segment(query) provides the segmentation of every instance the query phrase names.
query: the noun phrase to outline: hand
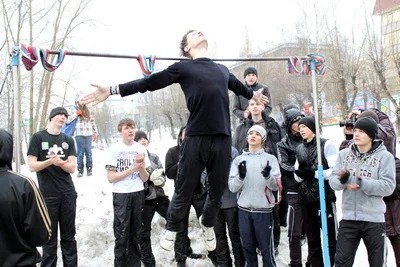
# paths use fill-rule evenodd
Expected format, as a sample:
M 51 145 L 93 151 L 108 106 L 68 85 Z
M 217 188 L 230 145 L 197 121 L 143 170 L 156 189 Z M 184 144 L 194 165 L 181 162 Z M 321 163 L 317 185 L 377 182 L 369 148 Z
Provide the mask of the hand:
M 350 172 L 347 170 L 340 170 L 338 173 L 338 179 L 339 179 L 341 184 L 346 184 L 348 181 L 350 176 Z
M 246 161 L 241 161 L 243 162 L 240 162 L 238 166 L 239 176 L 242 180 L 245 178 L 247 172 L 246 165 Z
M 92 141 L 95 142 L 97 141 L 97 134 L 94 133 L 92 136 Z
M 247 119 L 249 117 L 250 111 L 246 109 L 243 113 L 243 117 Z
M 351 184 L 347 184 L 346 186 L 347 190 L 351 191 L 355 191 L 359 189 L 360 187 L 360 185 L 353 183 Z
M 153 182 L 155 186 L 161 186 L 163 185 L 165 181 L 164 175 L 164 170 L 161 168 L 157 169 L 155 169 L 151 174 L 149 179 Z
M 260 91 L 257 91 L 253 93 L 253 99 L 257 102 L 259 102 L 265 105 L 269 103 L 269 100 L 267 96 L 263 95 Z
M 76 111 L 76 115 L 79 116 L 83 115 L 82 114 L 82 110 L 81 109 L 77 109 Z
M 303 168 L 305 169 L 301 169 L 295 170 L 295 174 L 299 177 L 304 180 L 309 180 L 313 179 L 315 175 L 315 171 L 313 169 L 309 168 Z
M 93 106 L 106 100 L 110 95 L 110 88 L 105 86 L 95 85 L 97 84 L 92 84 L 90 85 L 98 89 L 95 90 L 95 91 L 84 96 L 80 101 L 82 101 L 85 105 L 92 106 Z
M 135 155 L 134 158 L 134 162 L 137 163 L 143 163 L 144 161 L 144 157 L 145 157 L 144 153 L 139 153 Z
M 267 161 L 267 164 L 261 173 L 262 173 L 262 174 L 265 178 L 269 178 L 272 167 L 269 165 L 269 161 Z
M 353 134 L 353 128 L 351 127 L 345 127 L 347 126 L 343 127 L 343 132 L 346 136 L 347 135 Z

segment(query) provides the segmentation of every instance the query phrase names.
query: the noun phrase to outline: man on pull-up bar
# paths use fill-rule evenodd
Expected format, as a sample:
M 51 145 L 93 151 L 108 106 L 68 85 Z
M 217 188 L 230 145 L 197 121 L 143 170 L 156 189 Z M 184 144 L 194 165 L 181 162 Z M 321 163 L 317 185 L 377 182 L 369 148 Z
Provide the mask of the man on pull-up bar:
M 161 247 L 167 250 L 173 250 L 176 233 L 182 230 L 194 190 L 200 182 L 201 173 L 206 169 L 208 174 L 209 190 L 200 223 L 208 252 L 216 249 L 216 241 L 213 228 L 221 197 L 226 187 L 229 174 L 231 150 L 231 134 L 228 89 L 233 91 L 237 95 L 241 95 L 249 99 L 253 98 L 265 104 L 268 99 L 259 92 L 254 92 L 242 83 L 230 72 L 226 66 L 213 62 L 208 56 L 208 40 L 201 31 L 189 30 L 183 37 L 180 44 L 181 54 L 192 60 L 182 60 L 171 65 L 166 69 L 148 77 L 109 87 L 91 84 L 97 89 L 82 99 L 86 104 L 96 104 L 106 100 L 111 95 L 121 94 L 122 97 L 140 92 L 153 91 L 164 88 L 174 83 L 179 83 L 185 96 L 187 107 L 190 113 L 187 124 L 185 140 L 182 145 L 178 170 L 178 175 L 175 181 L 175 191 L 168 210 L 166 229 L 161 238 L 160 243 Z

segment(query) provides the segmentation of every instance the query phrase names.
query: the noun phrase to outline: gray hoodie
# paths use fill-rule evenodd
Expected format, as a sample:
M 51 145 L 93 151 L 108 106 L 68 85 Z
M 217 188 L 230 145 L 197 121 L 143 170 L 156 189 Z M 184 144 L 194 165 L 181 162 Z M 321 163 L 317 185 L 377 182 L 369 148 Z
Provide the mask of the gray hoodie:
M 381 223 L 385 221 L 384 215 L 386 207 L 382 197 L 391 195 L 395 187 L 395 161 L 393 155 L 387 151 L 381 140 L 374 140 L 370 151 L 366 153 L 360 153 L 354 144 L 347 148 L 340 151 L 332 173 L 329 179 L 329 183 L 332 189 L 338 191 L 343 190 L 342 195 L 342 207 L 343 219 L 361 221 Z M 347 183 L 341 184 L 338 176 L 338 172 L 345 169 L 350 171 L 350 176 Z M 361 187 L 357 190 L 348 190 L 346 186 L 351 183 L 357 183 Z
M 281 177 L 279 164 L 276 157 L 267 153 L 262 149 L 255 152 L 244 151 L 243 154 L 234 159 L 231 166 L 228 184 L 230 191 L 234 193 L 239 192 L 238 203 L 239 208 L 250 210 L 253 212 L 271 212 L 271 210 L 274 206 L 276 201 L 271 191 L 278 191 L 278 185 L 277 180 Z M 244 179 L 240 179 L 238 171 L 238 166 L 244 159 L 246 162 L 247 173 Z M 272 168 L 270 176 L 267 180 L 261 173 L 267 164 L 267 160 Z

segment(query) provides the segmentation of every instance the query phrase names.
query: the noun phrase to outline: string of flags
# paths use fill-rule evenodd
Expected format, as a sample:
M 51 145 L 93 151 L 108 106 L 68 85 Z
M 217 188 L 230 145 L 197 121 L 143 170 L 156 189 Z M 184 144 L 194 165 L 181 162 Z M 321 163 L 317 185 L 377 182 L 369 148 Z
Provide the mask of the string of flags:
M 307 58 L 301 58 L 296 56 L 294 57 L 289 57 L 288 66 L 288 70 L 289 74 L 306 75 L 310 75 L 311 73 L 311 68 L 312 68 L 311 64 L 314 64 L 315 69 L 315 73 L 318 75 L 324 75 L 326 71 L 325 57 L 323 55 L 319 54 L 309 54 L 308 53 Z
M 53 63 L 49 62 L 50 56 L 50 50 L 48 49 L 37 48 L 33 46 L 27 46 L 21 43 L 20 50 L 22 62 L 25 67 L 28 71 L 32 70 L 35 65 L 40 61 L 44 69 L 50 72 L 55 71 L 62 63 L 65 57 L 68 53 L 66 50 L 59 49 L 57 53 Z M 156 56 L 154 55 L 147 56 L 143 55 L 138 55 L 137 58 L 141 71 L 144 77 L 149 77 L 153 73 L 155 64 Z

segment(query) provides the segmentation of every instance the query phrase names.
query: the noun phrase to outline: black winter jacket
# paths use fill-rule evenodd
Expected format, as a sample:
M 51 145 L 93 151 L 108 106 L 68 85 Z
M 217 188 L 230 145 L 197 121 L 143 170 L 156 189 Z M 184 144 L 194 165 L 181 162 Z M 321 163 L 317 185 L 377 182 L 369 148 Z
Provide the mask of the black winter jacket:
M 264 113 L 262 113 L 262 117 L 265 123 L 266 127 L 266 136 L 267 134 L 265 145 L 264 143 L 266 152 L 273 155 L 277 158 L 277 149 L 276 144 L 282 139 L 281 130 L 279 125 L 272 117 L 268 116 Z M 240 155 L 244 149 L 248 148 L 247 137 L 247 133 L 250 128 L 254 125 L 254 123 L 250 115 L 250 117 L 242 122 L 237 128 L 233 139 L 233 146 L 238 150 Z
M 294 179 L 294 174 L 296 158 L 296 149 L 303 141 L 299 133 L 295 134 L 296 135 L 291 134 L 290 128 L 293 123 L 293 121 L 299 117 L 304 117 L 300 110 L 300 109 L 294 108 L 286 110 L 284 115 L 285 119 L 284 126 L 285 124 L 285 130 L 287 133 L 277 145 L 278 162 L 279 162 L 281 170 L 281 180 L 284 185 L 286 192 L 298 192 L 299 183 Z
M 296 148 L 296 156 L 299 166 L 299 170 L 301 170 L 302 166 L 307 166 L 317 171 L 318 164 L 317 153 L 317 143 L 315 137 L 310 143 L 305 141 Z M 310 204 L 315 204 L 319 203 L 320 195 L 319 190 L 318 179 L 312 177 L 311 179 L 305 180 L 300 184 L 299 189 L 299 197 L 301 204 L 305 205 Z M 324 180 L 325 193 L 325 197 L 326 203 L 336 202 L 336 198 L 334 190 L 329 186 L 329 180 Z M 322 162 L 323 170 L 329 169 L 328 163 L 323 152 L 322 154 Z M 321 138 L 321 151 L 324 151 L 324 147 L 327 139 Z
M 10 170 L 12 158 L 13 150 L 12 136 L 4 130 L 0 130 L 0 266 L 33 266 L 41 260 L 40 255 L 36 248 L 43 245 L 49 240 L 51 232 L 51 224 L 47 209 L 41 194 L 34 181 L 28 177 L 23 176 Z

